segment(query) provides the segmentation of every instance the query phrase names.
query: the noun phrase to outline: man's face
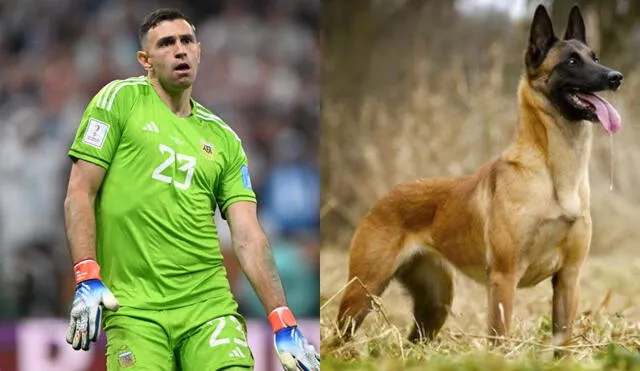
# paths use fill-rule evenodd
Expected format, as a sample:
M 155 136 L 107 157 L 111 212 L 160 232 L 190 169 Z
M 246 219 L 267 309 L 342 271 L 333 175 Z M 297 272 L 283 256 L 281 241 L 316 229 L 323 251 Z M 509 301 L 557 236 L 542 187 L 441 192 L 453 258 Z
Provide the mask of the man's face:
M 148 31 L 143 47 L 147 58 L 139 58 L 143 67 L 152 73 L 166 89 L 175 90 L 185 89 L 191 86 L 195 80 L 200 59 L 200 43 L 196 41 L 194 31 L 188 22 L 182 19 L 161 22 Z

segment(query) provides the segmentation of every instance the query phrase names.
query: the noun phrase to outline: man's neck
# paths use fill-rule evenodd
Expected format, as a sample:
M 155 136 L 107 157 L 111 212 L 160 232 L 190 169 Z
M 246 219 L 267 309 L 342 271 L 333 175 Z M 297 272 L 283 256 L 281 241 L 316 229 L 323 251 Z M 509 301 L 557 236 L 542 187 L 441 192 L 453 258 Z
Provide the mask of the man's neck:
M 160 98 L 175 115 L 179 117 L 187 117 L 191 115 L 191 94 L 192 88 L 190 87 L 184 90 L 170 91 L 165 90 L 164 88 L 156 78 L 150 77 L 151 83 Z

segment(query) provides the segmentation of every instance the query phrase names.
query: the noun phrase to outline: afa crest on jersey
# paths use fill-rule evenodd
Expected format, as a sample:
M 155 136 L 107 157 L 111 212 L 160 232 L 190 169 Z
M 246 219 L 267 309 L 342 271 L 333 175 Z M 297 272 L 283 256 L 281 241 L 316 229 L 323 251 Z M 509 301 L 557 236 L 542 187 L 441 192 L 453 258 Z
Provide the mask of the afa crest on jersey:
M 125 368 L 130 367 L 135 365 L 136 363 L 135 357 L 133 353 L 128 347 L 129 346 L 124 345 L 118 349 L 118 360 L 120 367 Z
M 200 144 L 201 150 L 201 152 L 204 157 L 209 159 L 213 159 L 215 154 L 215 146 L 211 143 L 201 140 Z

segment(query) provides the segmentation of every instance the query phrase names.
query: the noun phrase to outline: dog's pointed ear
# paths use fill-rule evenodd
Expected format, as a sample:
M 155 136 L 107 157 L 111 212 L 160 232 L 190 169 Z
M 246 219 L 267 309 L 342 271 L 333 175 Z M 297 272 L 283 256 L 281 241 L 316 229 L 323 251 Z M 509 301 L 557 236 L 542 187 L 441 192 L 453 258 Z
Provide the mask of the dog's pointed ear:
M 543 61 L 547 53 L 558 39 L 555 35 L 554 32 L 551 19 L 544 6 L 540 4 L 536 9 L 531 26 L 529 41 L 529 43 L 526 54 L 526 64 L 529 69 L 535 70 Z
M 572 8 L 570 13 L 566 31 L 564 36 L 564 40 L 575 39 L 580 41 L 586 45 L 586 33 L 584 21 L 582 15 L 578 6 L 574 5 Z

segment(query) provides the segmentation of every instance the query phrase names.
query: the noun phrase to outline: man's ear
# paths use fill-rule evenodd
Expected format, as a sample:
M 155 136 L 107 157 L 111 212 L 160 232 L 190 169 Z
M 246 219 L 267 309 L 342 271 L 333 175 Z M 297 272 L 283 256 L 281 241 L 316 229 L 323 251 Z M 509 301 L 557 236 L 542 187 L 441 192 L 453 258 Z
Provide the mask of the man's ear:
M 139 63 L 146 71 L 150 71 L 152 68 L 152 66 L 149 61 L 149 56 L 147 52 L 145 51 L 138 51 L 136 54 L 136 58 Z

